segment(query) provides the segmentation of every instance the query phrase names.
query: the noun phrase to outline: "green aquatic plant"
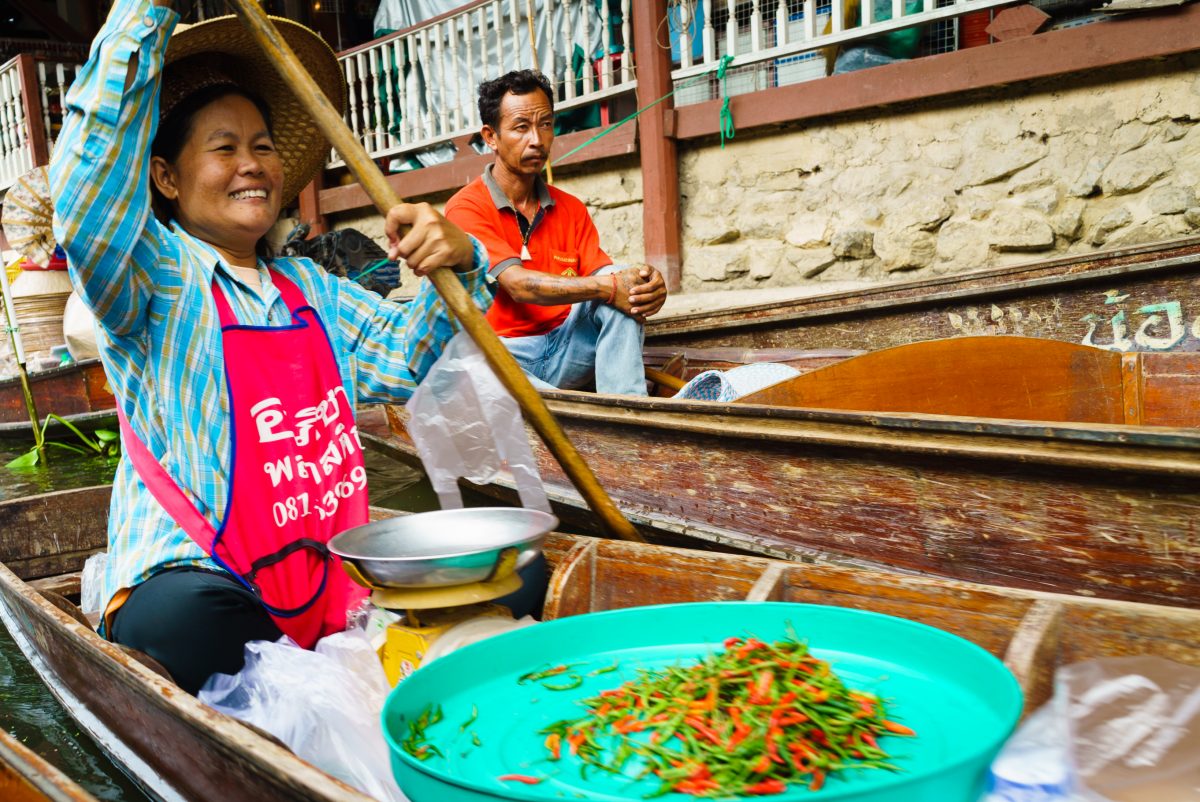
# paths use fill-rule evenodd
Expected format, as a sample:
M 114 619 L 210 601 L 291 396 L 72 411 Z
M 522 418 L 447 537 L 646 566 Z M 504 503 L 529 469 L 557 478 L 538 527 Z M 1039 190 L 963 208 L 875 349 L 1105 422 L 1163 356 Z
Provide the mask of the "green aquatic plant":
M 91 437 L 63 417 L 50 413 L 40 428 L 42 447 L 35 445 L 27 452 L 7 463 L 6 467 L 13 469 L 31 468 L 46 460 L 45 447 L 54 447 L 84 456 L 117 457 L 120 452 L 120 441 L 118 432 L 106 429 L 94 430 Z M 52 420 L 61 424 L 74 434 L 80 443 L 46 440 L 46 431 Z

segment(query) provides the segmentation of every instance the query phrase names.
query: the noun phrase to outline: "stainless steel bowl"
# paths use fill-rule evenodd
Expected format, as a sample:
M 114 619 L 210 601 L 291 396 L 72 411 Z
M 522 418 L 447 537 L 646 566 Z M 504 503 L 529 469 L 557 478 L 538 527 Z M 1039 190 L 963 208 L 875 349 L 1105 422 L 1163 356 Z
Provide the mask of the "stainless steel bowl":
M 554 516 L 541 511 L 519 508 L 467 508 L 421 513 L 382 520 L 353 528 L 341 533 L 328 542 L 329 550 L 356 567 L 366 580 L 378 588 L 422 588 L 455 586 L 502 578 L 494 575 L 502 551 L 514 548 L 519 550 L 515 568 L 522 568 L 539 554 L 544 536 L 559 523 Z

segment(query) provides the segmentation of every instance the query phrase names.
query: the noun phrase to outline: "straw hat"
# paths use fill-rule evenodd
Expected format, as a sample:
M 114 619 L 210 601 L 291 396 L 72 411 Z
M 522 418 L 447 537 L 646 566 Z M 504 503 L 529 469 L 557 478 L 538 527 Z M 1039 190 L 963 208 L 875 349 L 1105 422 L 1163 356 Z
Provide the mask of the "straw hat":
M 194 92 L 212 85 L 232 84 L 245 88 L 265 101 L 271 112 L 274 144 L 280 155 L 284 172 L 283 205 L 289 204 L 324 165 L 330 146 L 292 90 L 236 16 L 231 14 L 192 25 L 179 25 L 168 43 L 159 114 L 164 117 L 178 103 Z M 345 109 L 345 81 L 335 54 L 315 32 L 295 22 L 280 17 L 271 17 L 272 22 L 335 108 Z

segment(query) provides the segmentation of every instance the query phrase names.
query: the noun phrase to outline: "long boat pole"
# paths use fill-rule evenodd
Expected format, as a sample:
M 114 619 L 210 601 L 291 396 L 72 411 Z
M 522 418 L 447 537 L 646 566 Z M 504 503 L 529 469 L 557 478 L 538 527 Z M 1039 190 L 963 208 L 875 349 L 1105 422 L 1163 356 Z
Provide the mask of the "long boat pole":
M 644 542 L 643 538 L 613 503 L 550 412 L 545 403 L 479 310 L 475 306 L 457 276 L 450 269 L 438 268 L 428 276 L 448 308 L 482 351 L 497 376 L 518 402 L 526 418 L 540 435 L 567 475 L 610 534 L 628 540 Z M 232 0 L 243 22 L 333 146 L 379 210 L 383 214 L 402 201 L 342 119 L 340 110 L 336 110 L 299 61 L 289 46 L 254 0 Z
M 6 268 L 0 263 L 0 288 L 11 346 L 18 365 L 24 400 L 33 431 L 35 445 L 41 458 L 45 458 L 43 437 L 26 367 L 26 360 L 13 301 L 13 297 Z

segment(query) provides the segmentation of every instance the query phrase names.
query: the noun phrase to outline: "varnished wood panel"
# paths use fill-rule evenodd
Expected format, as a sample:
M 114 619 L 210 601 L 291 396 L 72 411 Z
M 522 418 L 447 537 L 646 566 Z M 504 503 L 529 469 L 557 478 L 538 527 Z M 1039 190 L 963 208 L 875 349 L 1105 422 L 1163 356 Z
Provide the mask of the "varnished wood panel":
M 4 563 L 19 576 L 26 579 L 56 575 L 79 570 L 88 556 L 105 548 L 110 494 L 109 486 L 60 491 L 24 498 L 20 505 L 0 504 L 0 563 Z
M 1091 347 L 1034 338 L 999 336 L 934 340 L 895 347 L 851 358 L 779 383 L 739 399 L 740 403 L 831 409 L 918 413 L 1030 420 L 1125 423 L 1122 359 L 1120 354 Z M 1173 386 L 1160 382 L 1160 393 L 1170 396 Z M 1173 398 L 1154 399 L 1177 409 Z

